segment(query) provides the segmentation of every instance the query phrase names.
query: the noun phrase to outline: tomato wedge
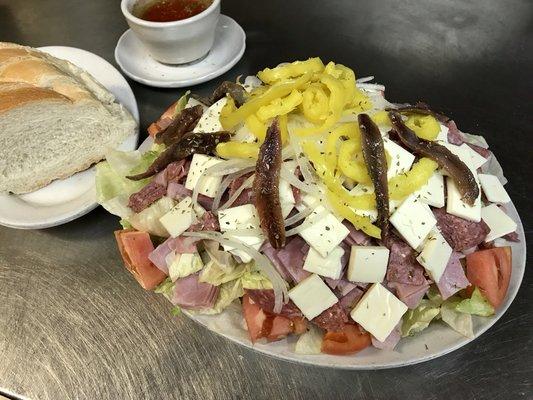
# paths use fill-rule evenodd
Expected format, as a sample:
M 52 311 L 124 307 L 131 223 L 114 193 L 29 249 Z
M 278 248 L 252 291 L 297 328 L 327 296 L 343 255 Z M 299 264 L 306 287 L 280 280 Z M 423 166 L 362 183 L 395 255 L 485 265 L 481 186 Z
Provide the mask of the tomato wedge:
M 144 289 L 149 290 L 153 289 L 167 277 L 165 273 L 159 269 L 149 260 L 148 255 L 155 249 L 148 233 L 136 231 L 131 228 L 126 230 L 119 230 L 114 232 L 118 247 L 126 267 Z
M 270 331 L 267 335 L 267 339 L 270 341 L 274 341 L 279 340 L 287 336 L 294 331 L 294 327 L 293 322 L 288 318 L 281 316 L 275 315 L 277 316 L 272 317 L 272 322 Z
M 159 132 L 167 127 L 171 123 L 175 116 L 175 112 L 176 106 L 179 100 L 169 106 L 165 111 L 159 118 L 158 120 L 150 125 L 147 130 L 149 135 L 153 137 Z
M 504 299 L 508 289 L 512 268 L 512 256 L 511 247 L 497 247 L 489 249 L 475 252 L 466 256 L 467 270 L 467 278 L 473 286 L 477 286 L 488 301 L 496 309 L 501 305 Z
M 266 337 L 270 330 L 267 321 L 268 317 L 266 313 L 255 303 L 251 299 L 248 294 L 245 294 L 242 299 L 243 314 L 248 328 L 248 333 L 253 344 L 257 340 L 261 338 Z
M 358 325 L 350 324 L 345 324 L 343 330 L 338 332 L 327 332 L 324 337 L 322 342 L 321 351 L 324 353 L 335 355 L 342 355 L 355 353 L 371 345 L 371 337 L 369 333 L 363 332 Z

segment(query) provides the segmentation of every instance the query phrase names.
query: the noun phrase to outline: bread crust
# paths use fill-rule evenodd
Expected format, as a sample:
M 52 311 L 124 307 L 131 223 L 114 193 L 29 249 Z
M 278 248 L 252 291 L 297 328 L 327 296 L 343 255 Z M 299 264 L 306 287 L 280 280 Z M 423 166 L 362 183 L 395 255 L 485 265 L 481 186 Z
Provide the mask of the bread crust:
M 102 112 L 106 112 L 116 129 L 110 133 L 109 140 L 119 143 L 135 130 L 136 123 L 130 113 L 123 107 L 117 107 L 114 96 L 85 71 L 67 61 L 58 59 L 48 54 L 32 48 L 11 43 L 0 42 L 0 118 L 9 111 L 27 105 L 41 102 L 48 105 L 53 102 L 85 105 L 87 101 L 93 106 L 102 107 Z M 80 157 L 60 171 L 52 176 L 39 176 L 32 179 L 17 179 L 9 176 L 2 182 L 0 176 L 0 191 L 22 194 L 39 189 L 58 179 L 64 179 L 76 173 L 86 169 L 105 158 L 104 150 L 99 154 L 89 154 L 85 157 Z

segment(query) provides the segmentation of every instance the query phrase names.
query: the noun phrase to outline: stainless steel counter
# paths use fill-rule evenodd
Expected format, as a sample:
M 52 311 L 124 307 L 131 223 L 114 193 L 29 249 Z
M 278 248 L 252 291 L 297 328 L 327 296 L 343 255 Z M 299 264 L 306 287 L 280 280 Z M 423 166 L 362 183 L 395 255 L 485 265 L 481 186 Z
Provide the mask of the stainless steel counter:
M 112 235 L 119 222 L 99 208 L 85 217 L 60 227 L 37 231 L 20 231 L 0 227 L 0 393 L 6 396 L 25 396 L 35 399 L 349 399 L 532 399 L 533 356 L 532 275 L 528 269 L 522 288 L 506 315 L 480 339 L 449 355 L 420 365 L 387 371 L 352 372 L 306 367 L 276 360 L 243 349 L 186 319 L 169 316 L 171 306 L 162 298 L 142 290 L 122 266 Z M 520 1 L 484 1 L 476 6 L 458 1 L 405 2 L 379 1 L 355 3 L 350 1 L 318 2 L 272 0 L 267 2 L 223 1 L 223 12 L 235 18 L 248 33 L 248 49 L 242 61 L 224 77 L 229 78 L 283 61 L 317 55 L 354 66 L 361 76 L 372 73 L 388 85 L 389 98 L 410 101 L 423 99 L 451 114 L 465 130 L 485 134 L 510 177 L 509 191 L 521 213 L 527 236 L 531 239 L 531 156 L 532 28 L 530 22 L 533 4 Z M 119 9 L 119 1 L 101 0 L 27 0 L 19 2 L 0 0 L 0 39 L 31 45 L 64 45 L 85 48 L 113 62 L 113 50 L 117 39 L 126 28 Z M 181 91 L 150 88 L 131 82 L 139 104 L 143 130 Z M 205 93 L 213 87 L 213 82 L 195 89 Z

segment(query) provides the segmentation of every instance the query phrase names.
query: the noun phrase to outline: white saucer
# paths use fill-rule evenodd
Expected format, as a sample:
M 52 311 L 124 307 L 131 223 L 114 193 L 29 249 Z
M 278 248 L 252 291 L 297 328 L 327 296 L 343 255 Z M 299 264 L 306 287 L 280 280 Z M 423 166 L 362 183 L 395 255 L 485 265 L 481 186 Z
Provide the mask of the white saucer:
M 58 180 L 37 191 L 22 195 L 14 195 L 0 194 L 0 225 L 23 229 L 37 229 L 60 225 L 86 214 L 97 206 L 95 186 L 95 168 L 92 167 L 63 180 Z M 39 49 L 59 58 L 67 60 L 78 66 L 83 68 L 93 76 L 115 96 L 118 102 L 122 103 L 131 113 L 138 123 L 139 115 L 135 97 L 129 85 L 123 76 L 112 65 L 102 58 L 85 50 L 70 47 L 58 46 L 46 46 Z M 132 150 L 136 148 L 139 133 L 137 129 L 118 147 L 122 150 Z
M 205 57 L 197 61 L 180 65 L 173 65 L 163 64 L 155 61 L 135 35 L 129 28 L 120 38 L 115 49 L 115 60 L 125 74 L 134 80 L 150 86 L 169 88 L 187 87 L 205 82 L 220 76 L 234 66 L 241 58 L 244 53 L 246 36 L 244 31 L 236 21 L 226 15 L 220 15 L 215 34 L 215 41 L 211 50 Z

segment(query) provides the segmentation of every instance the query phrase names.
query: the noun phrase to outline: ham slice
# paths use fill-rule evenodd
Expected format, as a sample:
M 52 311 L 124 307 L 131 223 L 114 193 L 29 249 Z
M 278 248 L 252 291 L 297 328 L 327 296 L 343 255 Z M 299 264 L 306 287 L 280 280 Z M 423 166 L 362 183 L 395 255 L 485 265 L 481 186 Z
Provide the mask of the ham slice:
M 350 246 L 355 245 L 367 245 L 371 243 L 371 238 L 362 231 L 355 228 L 352 224 L 347 221 L 343 221 L 344 226 L 349 230 L 348 236 L 344 239 L 344 243 Z
M 419 285 L 411 285 L 402 283 L 394 282 L 389 282 L 387 286 L 391 289 L 394 289 L 398 298 L 411 309 L 415 309 L 419 304 L 422 299 L 429 289 L 430 285 L 426 280 L 425 282 Z
M 181 237 L 169 238 L 155 249 L 149 253 L 148 257 L 155 266 L 168 275 L 167 257 L 173 250 L 176 254 L 189 253 L 193 253 L 197 251 L 197 242 L 202 239 L 190 237 Z
M 343 308 L 347 314 L 350 313 L 360 299 L 363 295 L 364 291 L 358 287 L 355 287 L 347 293 L 340 299 L 339 303 Z
M 261 252 L 272 262 L 275 267 L 277 271 L 285 281 L 291 281 L 291 277 L 289 273 L 278 257 L 279 250 L 273 248 L 269 242 L 267 242 L 261 247 Z
M 295 236 L 287 242 L 284 248 L 277 251 L 277 256 L 281 263 L 285 268 L 294 282 L 299 282 L 307 277 L 311 274 L 303 269 L 305 258 L 309 250 L 309 245 L 299 236 Z
M 175 282 L 174 291 L 171 300 L 172 303 L 186 309 L 196 310 L 200 309 L 213 307 L 214 304 L 218 296 L 219 291 L 219 287 L 203 282 L 199 282 L 199 271 L 198 273 L 190 275 L 184 278 L 179 279 Z
M 444 301 L 445 300 L 455 294 L 460 290 L 466 288 L 470 284 L 464 272 L 460 259 L 463 255 L 461 253 L 453 252 L 449 261 L 437 285 L 438 289 Z
M 371 337 L 372 345 L 378 349 L 387 350 L 393 350 L 401 339 L 401 321 L 393 330 L 386 339 L 382 342 L 378 340 L 373 336 Z

